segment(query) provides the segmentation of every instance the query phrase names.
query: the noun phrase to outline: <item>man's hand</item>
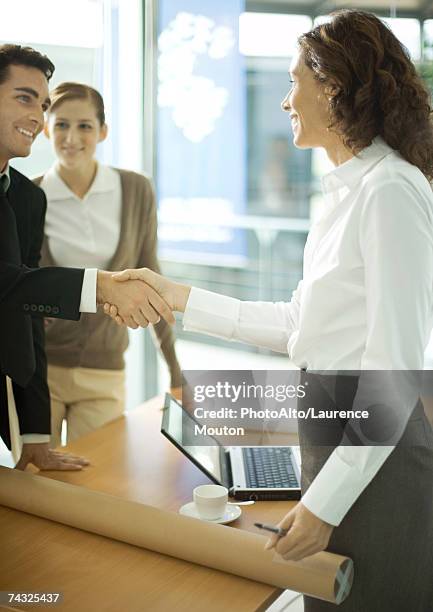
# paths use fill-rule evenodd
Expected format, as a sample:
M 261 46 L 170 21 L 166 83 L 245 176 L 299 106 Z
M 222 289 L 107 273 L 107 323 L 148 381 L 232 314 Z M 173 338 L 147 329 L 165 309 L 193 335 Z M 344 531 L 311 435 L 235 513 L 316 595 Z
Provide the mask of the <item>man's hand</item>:
M 184 312 L 186 307 L 191 288 L 190 286 L 180 284 L 170 280 L 146 268 L 139 269 L 129 269 L 119 273 L 113 274 L 112 279 L 118 283 L 137 281 L 141 281 L 147 286 L 153 289 L 168 306 L 173 311 Z M 119 324 L 124 324 L 125 320 L 120 310 L 114 301 L 106 300 L 104 307 L 104 311 L 108 314 Z
M 116 313 L 121 319 L 122 323 L 133 329 L 139 327 L 147 327 L 149 323 L 154 324 L 159 322 L 161 316 L 170 324 L 174 324 L 175 321 L 174 316 L 167 302 L 159 295 L 157 291 L 147 284 L 140 282 L 140 280 L 132 280 L 120 284 L 114 280 L 115 275 L 110 272 L 98 271 L 97 290 L 97 304 L 109 303 L 116 307 Z M 131 270 L 131 280 L 135 278 L 132 274 L 135 271 Z M 128 278 L 122 278 L 121 280 L 128 280 Z
M 83 466 L 90 465 L 87 459 L 69 454 L 60 452 L 50 449 L 48 443 L 25 443 L 23 446 L 21 456 L 14 469 L 24 470 L 28 464 L 32 464 L 42 470 L 60 470 L 64 471 L 81 470 Z
M 310 512 L 300 501 L 283 519 L 277 526 L 288 530 L 288 532 L 283 538 L 273 534 L 266 544 L 264 549 L 269 549 L 273 548 L 286 560 L 299 561 L 306 557 L 326 549 L 328 545 L 334 526 L 323 521 Z

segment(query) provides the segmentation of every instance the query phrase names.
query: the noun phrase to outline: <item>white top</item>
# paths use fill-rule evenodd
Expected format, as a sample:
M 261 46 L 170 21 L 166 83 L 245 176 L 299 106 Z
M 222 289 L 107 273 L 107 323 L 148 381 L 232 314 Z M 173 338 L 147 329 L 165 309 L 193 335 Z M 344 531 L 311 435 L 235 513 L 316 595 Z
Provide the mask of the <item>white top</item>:
M 433 302 L 433 195 L 429 183 L 419 170 L 404 160 L 379 137 L 370 146 L 323 178 L 322 185 L 327 204 L 323 214 L 312 227 L 305 246 L 303 278 L 288 303 L 246 302 L 197 289 L 191 291 L 183 321 L 185 330 L 205 332 L 228 339 L 243 341 L 287 353 L 297 366 L 313 370 L 365 370 L 386 369 L 419 370 L 423 368 L 423 356 L 432 325 Z M 395 447 L 357 447 L 339 446 L 332 454 L 304 496 L 303 503 L 315 514 L 327 522 L 337 526 Z
M 51 253 L 57 265 L 78 268 L 91 267 L 102 269 L 107 269 L 119 243 L 122 201 L 120 174 L 108 166 L 98 164 L 95 178 L 88 192 L 82 199 L 72 192 L 59 175 L 55 166 L 51 167 L 45 175 L 40 185 L 46 194 L 48 203 L 45 226 L 45 232 Z

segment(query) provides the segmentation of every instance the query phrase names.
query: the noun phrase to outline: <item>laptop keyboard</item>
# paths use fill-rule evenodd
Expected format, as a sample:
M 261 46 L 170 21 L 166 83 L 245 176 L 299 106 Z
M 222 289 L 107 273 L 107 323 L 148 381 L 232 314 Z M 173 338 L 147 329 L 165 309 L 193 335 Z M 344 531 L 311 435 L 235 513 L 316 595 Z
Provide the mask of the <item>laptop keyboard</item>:
M 293 467 L 291 454 L 291 449 L 288 447 L 271 448 L 273 447 L 256 447 L 251 448 L 242 448 L 245 469 L 247 486 L 249 488 L 296 488 L 300 486 Z

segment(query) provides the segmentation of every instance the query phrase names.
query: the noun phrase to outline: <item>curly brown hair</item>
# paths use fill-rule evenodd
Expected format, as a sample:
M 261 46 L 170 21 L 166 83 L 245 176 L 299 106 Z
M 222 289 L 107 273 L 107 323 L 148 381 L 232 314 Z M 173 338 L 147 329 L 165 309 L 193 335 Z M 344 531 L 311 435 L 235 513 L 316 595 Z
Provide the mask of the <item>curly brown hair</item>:
M 398 151 L 403 158 L 420 169 L 428 180 L 433 180 L 433 127 L 431 121 L 430 95 L 417 73 L 407 50 L 384 23 L 372 13 L 344 8 L 330 14 L 330 20 L 301 35 L 298 40 L 304 61 L 313 72 L 317 80 L 325 84 L 331 94 L 330 101 L 331 123 L 329 127 L 341 136 L 345 145 L 356 154 L 371 143 L 374 137 L 381 136 L 389 146 Z

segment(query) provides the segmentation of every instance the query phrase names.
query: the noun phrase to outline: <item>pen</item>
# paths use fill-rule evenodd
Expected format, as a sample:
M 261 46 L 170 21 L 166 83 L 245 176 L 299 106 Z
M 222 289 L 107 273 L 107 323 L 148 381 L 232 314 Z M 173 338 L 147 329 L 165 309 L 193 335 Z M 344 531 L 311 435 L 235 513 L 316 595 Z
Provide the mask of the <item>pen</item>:
M 253 524 L 257 527 L 257 528 L 269 531 L 276 534 L 280 537 L 282 537 L 286 535 L 288 531 L 287 529 L 282 528 L 257 522 Z

